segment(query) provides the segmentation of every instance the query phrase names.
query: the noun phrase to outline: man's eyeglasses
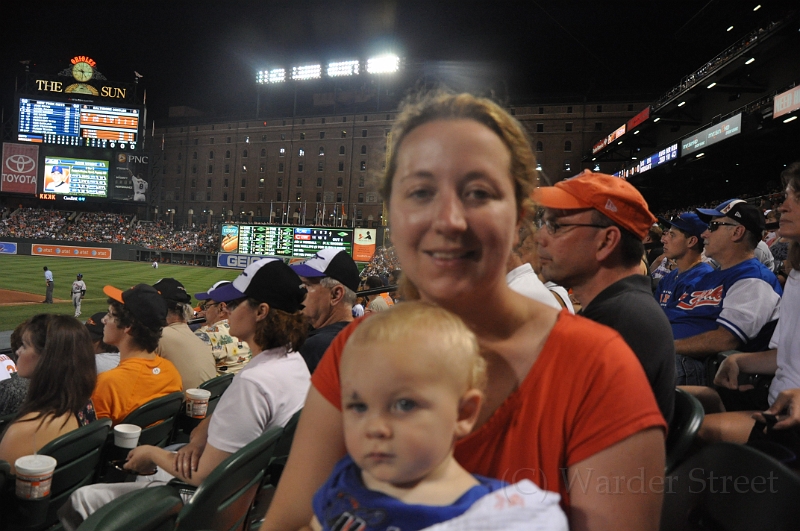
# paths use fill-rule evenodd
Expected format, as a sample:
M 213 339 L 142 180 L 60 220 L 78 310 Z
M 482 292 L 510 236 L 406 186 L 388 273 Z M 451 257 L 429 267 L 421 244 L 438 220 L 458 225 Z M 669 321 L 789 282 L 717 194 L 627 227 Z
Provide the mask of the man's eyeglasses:
M 606 228 L 608 225 L 573 223 L 559 223 L 555 221 L 546 219 L 541 219 L 537 221 L 537 228 L 545 228 L 549 235 L 554 236 L 562 229 L 568 227 L 583 227 Z
M 740 224 L 732 223 L 728 223 L 717 221 L 712 221 L 708 223 L 708 228 L 709 232 L 713 232 L 717 230 L 720 226 L 734 226 L 732 227 L 740 226 Z
M 209 308 L 220 305 L 221 303 L 219 302 L 218 302 L 210 304 L 206 303 L 201 304 L 200 307 L 201 311 L 205 311 Z

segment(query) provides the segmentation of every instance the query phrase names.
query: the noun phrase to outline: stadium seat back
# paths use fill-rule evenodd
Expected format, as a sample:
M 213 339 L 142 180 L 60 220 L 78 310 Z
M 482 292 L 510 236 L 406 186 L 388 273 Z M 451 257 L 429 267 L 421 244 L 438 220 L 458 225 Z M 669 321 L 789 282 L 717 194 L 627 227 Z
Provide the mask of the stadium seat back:
M 668 435 L 666 441 L 666 470 L 669 474 L 683 459 L 693 443 L 704 418 L 704 411 L 700 402 L 690 394 L 680 389 L 676 389 L 675 406 L 672 420 L 669 425 Z

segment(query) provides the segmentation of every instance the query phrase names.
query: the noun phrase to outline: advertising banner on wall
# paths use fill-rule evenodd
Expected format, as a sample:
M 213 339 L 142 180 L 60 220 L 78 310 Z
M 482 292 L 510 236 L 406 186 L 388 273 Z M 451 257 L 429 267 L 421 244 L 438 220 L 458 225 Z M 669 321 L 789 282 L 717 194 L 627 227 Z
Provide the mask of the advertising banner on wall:
M 366 262 L 371 260 L 375 252 L 376 248 L 377 231 L 374 229 L 355 229 L 353 244 L 353 259 L 356 261 Z
M 34 244 L 31 248 L 31 254 L 39 256 L 64 257 L 103 259 L 111 259 L 111 254 L 112 250 L 109 248 L 85 247 L 79 246 L 53 245 L 42 245 Z
M 0 242 L 0 254 L 17 254 L 17 242 Z
M 110 197 L 115 200 L 145 202 L 147 198 L 149 184 L 146 179 L 149 175 L 150 153 L 133 153 L 120 151 L 116 153 L 111 167 L 109 184 L 110 188 Z
M 247 266 L 256 261 L 267 258 L 274 258 L 284 260 L 284 258 L 280 257 L 260 255 L 252 255 L 232 253 L 218 253 L 217 267 L 221 268 L 236 269 L 245 269 Z
M 0 191 L 36 195 L 37 191 L 37 179 L 39 147 L 35 145 L 28 145 L 12 143 L 3 143 L 2 181 L 0 183 Z

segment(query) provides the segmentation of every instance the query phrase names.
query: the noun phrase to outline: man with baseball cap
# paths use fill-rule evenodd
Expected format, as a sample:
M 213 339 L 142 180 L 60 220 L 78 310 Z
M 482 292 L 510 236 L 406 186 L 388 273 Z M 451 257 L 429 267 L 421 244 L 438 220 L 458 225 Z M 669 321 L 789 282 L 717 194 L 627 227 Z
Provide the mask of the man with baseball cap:
M 308 317 L 313 328 L 299 351 L 312 373 L 335 336 L 353 320 L 352 309 L 356 301 L 356 293 L 359 283 L 359 274 L 357 266 L 349 254 L 342 248 L 327 248 L 321 250 L 314 256 L 301 263 L 290 266 L 301 279 L 308 292 L 304 304 L 303 313 Z
M 536 188 L 532 199 L 545 209 L 536 235 L 542 276 L 547 280 L 570 289 L 582 306 L 581 315 L 611 327 L 619 332 L 639 359 L 646 373 L 662 413 L 667 421 L 671 420 L 674 404 L 674 357 L 673 340 L 669 322 L 652 295 L 649 277 L 639 274 L 644 251 L 643 240 L 656 220 L 641 194 L 625 180 L 587 170 L 574 178 L 560 182 L 552 187 Z
M 230 334 L 230 325 L 228 321 L 230 310 L 226 302 L 216 301 L 211 297 L 210 293 L 223 286 L 230 284 L 230 281 L 219 281 L 212 285 L 207 292 L 196 293 L 195 298 L 201 302 L 201 308 L 205 313 L 206 324 L 193 332 L 198 337 L 205 343 L 211 346 L 212 354 L 216 361 L 217 374 L 237 373 L 252 359 L 252 352 L 247 343 L 240 340 Z
M 670 318 L 675 333 L 677 384 L 704 386 L 713 375 L 705 375 L 705 359 L 710 355 L 734 349 L 752 352 L 766 350 L 779 315 L 779 306 L 782 289 L 775 275 L 754 257 L 754 250 L 761 238 L 765 223 L 763 215 L 758 208 L 740 199 L 730 199 L 712 209 L 697 209 L 698 218 L 708 223 L 708 228 L 702 233 L 705 243 L 705 255 L 720 264 L 720 269 L 704 276 L 692 286 L 674 292 L 671 297 L 676 300 L 675 309 Z
M 103 290 L 108 297 L 109 306 L 108 313 L 102 319 L 103 327 L 103 342 L 118 347 L 121 361 L 117 367 L 99 374 L 92 399 L 98 418 L 110 418 L 115 425 L 120 422 L 132 411 L 153 399 L 182 390 L 181 376 L 176 368 L 170 361 L 162 358 L 155 353 L 167 315 L 166 303 L 154 288 L 145 284 L 139 284 L 123 292 L 112 286 L 105 286 Z
M 217 376 L 215 361 L 210 344 L 205 343 L 193 333 L 187 323 L 194 313 L 190 303 L 191 297 L 180 282 L 173 278 L 162 278 L 153 286 L 165 301 L 168 311 L 166 318 L 167 325 L 163 330 L 161 339 L 156 352 L 173 363 L 181 374 L 184 389 L 197 388 L 200 384 Z

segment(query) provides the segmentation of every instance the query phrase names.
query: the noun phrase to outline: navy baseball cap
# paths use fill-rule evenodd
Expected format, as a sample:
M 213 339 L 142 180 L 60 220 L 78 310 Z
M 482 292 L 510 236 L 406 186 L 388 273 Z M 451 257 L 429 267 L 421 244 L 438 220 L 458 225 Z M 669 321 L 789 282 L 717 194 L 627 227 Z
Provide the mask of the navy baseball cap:
M 344 249 L 338 248 L 327 248 L 319 251 L 312 257 L 301 263 L 288 266 L 301 277 L 312 278 L 328 277 L 336 280 L 354 292 L 358 290 L 359 282 L 359 271 L 354 261 Z
M 690 236 L 695 236 L 699 238 L 703 232 L 707 230 L 708 226 L 696 213 L 690 212 L 684 212 L 670 220 L 660 217 L 658 218 L 660 222 L 666 225 L 672 226 L 682 231 Z
M 270 307 L 290 313 L 295 313 L 303 308 L 303 301 L 307 292 L 298 275 L 280 259 L 270 258 L 265 258 L 252 263 L 232 282 L 209 292 L 208 296 L 216 302 L 228 302 L 246 297 L 262 302 L 267 303 Z
M 211 292 L 223 286 L 232 283 L 226 280 L 222 280 L 215 283 L 205 292 L 196 293 L 194 297 L 198 300 L 212 300 L 212 297 L 210 295 Z
M 138 284 L 123 292 L 118 288 L 108 285 L 103 288 L 104 293 L 114 300 L 123 304 L 134 317 L 138 321 L 148 328 L 156 330 L 166 326 L 167 302 L 154 287 L 146 284 Z
M 748 204 L 745 200 L 739 199 L 731 199 L 720 204 L 714 209 L 696 209 L 700 219 L 707 222 L 714 217 L 727 217 L 741 224 L 749 231 L 761 237 L 763 230 L 765 230 L 765 219 L 758 207 Z
M 191 300 L 191 296 L 187 293 L 185 288 L 182 283 L 173 278 L 163 278 L 156 282 L 153 286 L 166 300 L 179 303 L 189 303 Z

